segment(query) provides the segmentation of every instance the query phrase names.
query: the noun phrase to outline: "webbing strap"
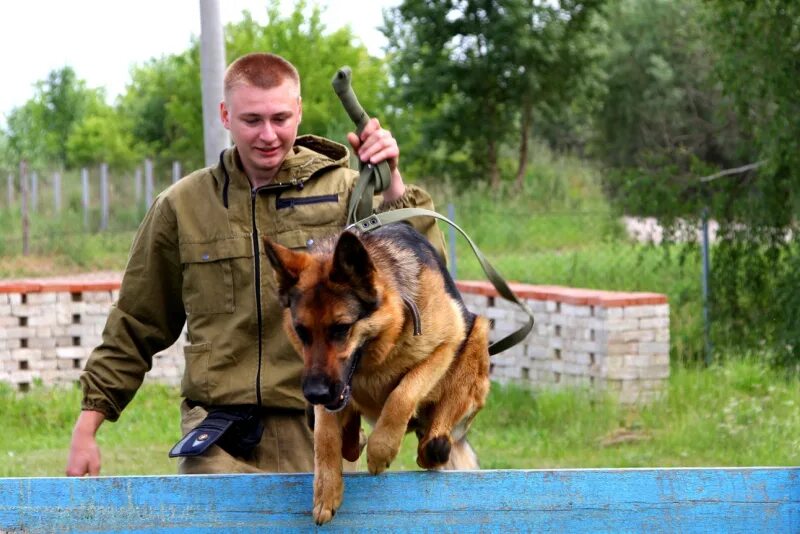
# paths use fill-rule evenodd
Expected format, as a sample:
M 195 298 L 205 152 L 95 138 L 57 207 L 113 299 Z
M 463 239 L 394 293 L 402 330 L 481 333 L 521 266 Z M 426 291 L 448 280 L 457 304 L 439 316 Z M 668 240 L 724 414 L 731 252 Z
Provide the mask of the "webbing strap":
M 402 208 L 385 212 L 373 214 L 348 226 L 347 230 L 354 227 L 363 232 L 369 232 L 387 224 L 403 221 L 416 216 L 426 216 L 441 220 L 450 225 L 461 233 L 470 245 L 488 279 L 503 298 L 518 305 L 528 317 L 527 322 L 522 327 L 503 338 L 489 345 L 489 355 L 497 354 L 510 348 L 524 340 L 534 325 L 534 319 L 533 314 L 529 307 L 515 295 L 501 275 L 498 273 L 471 239 L 460 227 L 446 217 L 436 212 L 419 208 Z
M 375 165 L 359 161 L 360 174 L 350 198 L 348 209 L 347 224 L 351 224 L 371 214 L 373 210 L 373 198 L 375 194 L 385 191 L 390 186 L 391 174 L 387 160 Z M 359 102 L 351 86 L 351 69 L 346 66 L 338 70 L 332 80 L 332 85 L 348 115 L 354 123 L 357 130 L 356 132 L 359 136 L 370 119 Z

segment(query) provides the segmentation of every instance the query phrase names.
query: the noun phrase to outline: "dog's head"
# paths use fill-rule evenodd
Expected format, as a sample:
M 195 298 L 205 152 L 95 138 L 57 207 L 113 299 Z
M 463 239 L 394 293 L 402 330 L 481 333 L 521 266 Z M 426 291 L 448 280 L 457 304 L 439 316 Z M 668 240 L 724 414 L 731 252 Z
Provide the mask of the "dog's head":
M 347 383 L 356 352 L 374 335 L 375 327 L 369 319 L 381 303 L 381 289 L 374 264 L 360 239 L 353 233 L 343 232 L 333 248 L 313 253 L 292 250 L 266 239 L 264 240 L 266 254 L 275 272 L 280 303 L 287 309 L 285 327 L 290 338 L 304 358 L 304 369 L 302 387 L 304 395 L 310 403 L 323 405 L 332 410 L 342 409 L 347 401 L 346 395 Z

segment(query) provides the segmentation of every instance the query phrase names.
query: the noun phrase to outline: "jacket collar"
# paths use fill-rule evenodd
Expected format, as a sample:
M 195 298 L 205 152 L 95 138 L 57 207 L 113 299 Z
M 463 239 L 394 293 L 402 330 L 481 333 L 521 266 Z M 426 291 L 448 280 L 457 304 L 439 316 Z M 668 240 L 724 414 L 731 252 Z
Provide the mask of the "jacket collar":
M 320 171 L 335 167 L 349 167 L 349 152 L 344 145 L 318 136 L 306 135 L 297 138 L 292 151 L 284 160 L 273 183 L 257 188 L 257 192 L 278 193 L 292 188 L 302 189 L 306 181 L 315 177 Z M 251 186 L 242 166 L 237 147 L 233 147 L 221 151 L 219 162 L 211 171 L 217 182 L 224 205 L 228 208 L 228 199 L 230 190 L 246 189 L 251 191 Z

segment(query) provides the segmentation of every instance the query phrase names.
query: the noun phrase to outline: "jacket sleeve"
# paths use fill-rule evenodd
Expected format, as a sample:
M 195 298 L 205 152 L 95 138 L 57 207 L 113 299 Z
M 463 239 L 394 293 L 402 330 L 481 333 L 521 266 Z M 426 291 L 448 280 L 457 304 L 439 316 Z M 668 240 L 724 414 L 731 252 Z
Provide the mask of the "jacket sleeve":
M 434 203 L 430 195 L 423 189 L 413 184 L 405 184 L 405 193 L 399 198 L 390 203 L 382 202 L 377 208 L 377 213 L 404 208 L 420 208 L 432 211 L 435 211 Z M 431 217 L 413 217 L 408 222 L 417 230 L 424 235 L 437 251 L 446 265 L 447 263 L 447 252 L 444 237 L 435 219 Z
M 80 379 L 83 390 L 82 409 L 102 412 L 108 420 L 115 421 L 133 397 L 152 365 L 152 356 L 172 345 L 181 333 L 186 318 L 181 294 L 182 274 L 179 251 L 177 224 L 174 214 L 161 196 L 147 213 L 135 237 L 116 303 L 111 308 L 102 336 L 102 343 L 91 353 Z

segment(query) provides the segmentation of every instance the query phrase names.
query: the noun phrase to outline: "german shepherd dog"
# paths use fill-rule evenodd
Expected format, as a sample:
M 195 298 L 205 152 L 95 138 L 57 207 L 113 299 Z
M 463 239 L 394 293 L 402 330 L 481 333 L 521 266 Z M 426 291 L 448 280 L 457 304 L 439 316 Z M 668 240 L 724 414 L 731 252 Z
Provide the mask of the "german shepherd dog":
M 414 430 L 419 440 L 416 463 L 425 469 L 478 469 L 477 458 L 464 437 L 476 413 L 483 407 L 489 388 L 488 320 L 468 312 L 454 283 L 436 251 L 423 236 L 406 223 L 396 223 L 362 235 L 347 231 L 315 245 L 309 252 L 294 251 L 265 239 L 265 250 L 275 272 L 280 300 L 285 309 L 285 328 L 304 361 L 302 387 L 305 398 L 314 406 L 315 466 L 313 516 L 318 525 L 331 521 L 343 498 L 342 458 L 356 462 L 362 450 L 361 415 L 374 427 L 366 443 L 368 469 L 373 475 L 383 472 L 396 457 L 405 433 Z

